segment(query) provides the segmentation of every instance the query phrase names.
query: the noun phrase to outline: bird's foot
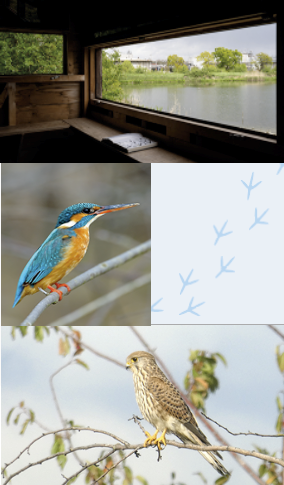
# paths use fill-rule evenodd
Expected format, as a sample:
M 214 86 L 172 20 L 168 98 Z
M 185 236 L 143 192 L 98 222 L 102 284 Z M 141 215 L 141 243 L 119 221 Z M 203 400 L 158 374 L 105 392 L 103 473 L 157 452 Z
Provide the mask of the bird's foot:
M 161 450 L 161 443 L 163 443 L 165 447 L 166 445 L 166 441 L 165 437 L 166 429 L 165 429 L 160 437 L 161 438 L 157 438 L 158 431 L 157 429 L 153 436 L 152 436 L 147 432 L 144 433 L 149 437 L 145 440 L 144 444 L 144 447 L 146 447 L 150 445 L 157 445 L 159 450 Z
M 62 286 L 66 287 L 69 293 L 71 290 L 69 286 L 70 285 L 65 284 L 53 283 L 55 284 L 57 289 Z
M 158 430 L 156 430 L 156 432 L 152 436 L 146 431 L 145 430 L 146 437 L 147 435 L 147 438 L 144 443 L 144 447 L 146 447 L 155 443 L 153 442 L 156 441 L 158 432 Z
M 165 428 L 161 436 L 155 440 L 153 444 L 156 444 L 157 445 L 159 450 L 163 449 L 161 447 L 161 443 L 163 443 L 165 447 L 166 445 L 166 440 L 165 438 L 166 430 Z
M 57 289 L 51 288 L 53 287 L 49 285 L 47 287 L 51 292 L 55 292 L 58 293 L 59 297 L 59 301 L 61 301 L 62 300 L 63 292 Z M 56 287 L 58 288 L 62 286 L 65 286 L 67 289 L 69 293 L 71 291 L 70 287 L 66 284 L 53 283 L 57 286 Z

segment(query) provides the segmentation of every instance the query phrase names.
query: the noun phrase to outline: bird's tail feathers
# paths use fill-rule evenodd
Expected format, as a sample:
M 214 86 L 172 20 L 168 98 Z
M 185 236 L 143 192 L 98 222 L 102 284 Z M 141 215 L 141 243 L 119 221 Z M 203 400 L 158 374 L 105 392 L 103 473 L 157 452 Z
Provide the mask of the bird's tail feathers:
M 217 471 L 222 475 L 225 476 L 229 474 L 229 473 L 226 469 L 219 461 L 214 455 L 212 452 L 208 452 L 200 451 L 199 452 L 214 468 Z
M 226 469 L 219 461 L 216 457 L 215 455 L 216 455 L 222 459 L 224 458 L 216 451 L 212 452 L 211 451 L 205 452 L 207 451 L 201 451 L 197 450 L 206 460 L 208 462 L 213 466 L 216 471 L 222 475 L 225 476 L 230 474 Z M 198 436 L 194 435 L 193 437 L 191 432 L 189 437 L 185 437 L 184 434 L 182 436 L 179 432 L 174 434 L 185 444 L 192 444 L 203 445 L 205 444 L 210 446 L 210 444 L 207 440 L 204 434 L 204 437 L 206 441 L 206 443 L 202 442 Z

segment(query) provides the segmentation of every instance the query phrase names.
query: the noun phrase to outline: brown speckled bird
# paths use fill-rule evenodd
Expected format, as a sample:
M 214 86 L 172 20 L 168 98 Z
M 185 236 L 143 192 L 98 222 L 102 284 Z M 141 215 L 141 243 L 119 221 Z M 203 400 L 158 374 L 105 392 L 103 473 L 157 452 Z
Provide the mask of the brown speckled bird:
M 127 358 L 126 369 L 131 369 L 133 373 L 134 386 L 137 403 L 144 418 L 154 426 L 156 430 L 153 436 L 146 432 L 147 437 L 143 446 L 156 445 L 161 449 L 161 443 L 166 444 L 165 434 L 174 434 L 185 444 L 191 443 L 199 445 L 210 445 L 206 437 L 200 429 L 193 414 L 184 401 L 179 392 L 171 382 L 167 378 L 158 366 L 153 356 L 149 353 L 142 351 L 137 351 L 130 354 Z M 199 453 L 223 476 L 230 474 L 216 458 L 215 455 L 222 459 L 222 457 L 217 451 L 213 452 L 200 451 Z M 159 431 L 163 434 L 157 439 L 157 436 Z

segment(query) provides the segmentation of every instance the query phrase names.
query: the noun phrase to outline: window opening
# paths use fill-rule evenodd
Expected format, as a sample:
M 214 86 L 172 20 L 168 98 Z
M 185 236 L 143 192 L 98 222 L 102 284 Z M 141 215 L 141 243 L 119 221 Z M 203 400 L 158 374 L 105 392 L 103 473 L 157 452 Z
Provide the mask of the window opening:
M 16 33 L 0 32 L 0 75 L 19 75 L 42 74 L 63 74 L 63 35 L 47 34 Z
M 102 50 L 102 98 L 138 107 L 148 108 L 165 114 L 169 113 L 189 118 L 218 123 L 265 133 L 276 134 L 276 24 L 265 25 L 170 39 L 152 42 L 120 46 L 116 49 L 110 48 Z

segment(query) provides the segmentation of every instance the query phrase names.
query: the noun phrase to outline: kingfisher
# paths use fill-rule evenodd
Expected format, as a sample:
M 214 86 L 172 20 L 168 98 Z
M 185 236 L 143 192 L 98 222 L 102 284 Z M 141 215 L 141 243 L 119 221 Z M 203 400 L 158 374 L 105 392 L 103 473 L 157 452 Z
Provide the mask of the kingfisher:
M 55 292 L 59 294 L 59 302 L 62 298 L 63 293 L 58 288 L 62 286 L 66 287 L 69 293 L 71 290 L 67 284 L 61 284 L 57 282 L 72 271 L 84 257 L 89 244 L 89 226 L 97 219 L 101 216 L 109 212 L 118 211 L 139 205 L 139 203 L 116 205 L 102 206 L 92 203 L 79 203 L 68 207 L 60 213 L 55 228 L 27 263 L 19 279 L 13 306 L 14 307 L 26 296 L 41 291 L 46 294 L 45 289 L 48 288 L 51 292 Z M 57 289 L 52 288 L 54 284 Z

